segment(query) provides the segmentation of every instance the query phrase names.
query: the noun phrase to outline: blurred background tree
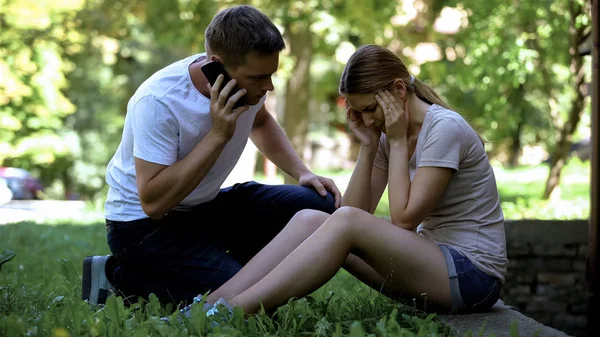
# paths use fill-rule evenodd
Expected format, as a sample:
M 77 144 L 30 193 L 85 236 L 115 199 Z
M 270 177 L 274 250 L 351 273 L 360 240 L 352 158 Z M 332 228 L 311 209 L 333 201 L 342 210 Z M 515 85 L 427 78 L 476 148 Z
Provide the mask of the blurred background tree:
M 561 170 L 567 158 L 582 116 L 587 104 L 585 82 L 590 80 L 589 67 L 584 67 L 584 59 L 578 48 L 584 37 L 591 31 L 589 2 L 583 0 L 563 1 L 514 1 L 490 0 L 466 4 L 462 1 L 447 1 L 445 5 L 459 8 L 469 22 L 469 26 L 449 38 L 442 38 L 436 42 L 444 52 L 442 60 L 428 64 L 426 76 L 443 85 L 447 96 L 467 115 L 489 142 L 491 156 L 502 156 L 509 167 L 518 166 L 524 146 L 542 146 L 549 154 L 550 170 L 543 197 L 548 198 L 560 181 Z
M 374 43 L 386 46 L 404 60 L 412 73 L 438 90 L 487 139 L 486 148 L 492 161 L 507 168 L 546 162 L 549 166 L 546 182 L 540 197 L 548 198 L 560 183 L 562 169 L 569 158 L 573 144 L 589 137 L 589 102 L 585 88 L 589 78 L 589 61 L 577 49 L 590 31 L 589 2 L 584 0 L 490 1 L 466 0 L 321 0 L 257 0 L 242 2 L 256 6 L 272 18 L 286 39 L 287 47 L 281 56 L 280 69 L 274 76 L 276 90 L 268 95 L 273 112 L 284 127 L 297 151 L 311 166 L 335 171 L 349 169 L 356 155 L 356 143 L 345 127 L 345 110 L 338 98 L 338 81 L 347 58 L 361 44 Z M 101 203 L 105 197 L 105 169 L 120 140 L 128 99 L 142 82 L 156 70 L 183 57 L 204 51 L 204 29 L 218 10 L 241 2 L 221 0 L 206 1 L 198 0 L 0 0 L 0 166 L 25 167 L 43 180 L 48 198 L 81 198 Z

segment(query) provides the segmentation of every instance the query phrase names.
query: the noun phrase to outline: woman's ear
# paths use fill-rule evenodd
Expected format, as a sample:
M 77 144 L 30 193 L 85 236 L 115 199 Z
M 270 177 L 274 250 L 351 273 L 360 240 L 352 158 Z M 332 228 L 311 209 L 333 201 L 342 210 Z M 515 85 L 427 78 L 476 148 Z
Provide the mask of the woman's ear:
M 398 78 L 394 80 L 394 87 L 397 92 L 399 98 L 405 99 L 406 95 L 406 86 L 403 80 L 399 78 Z

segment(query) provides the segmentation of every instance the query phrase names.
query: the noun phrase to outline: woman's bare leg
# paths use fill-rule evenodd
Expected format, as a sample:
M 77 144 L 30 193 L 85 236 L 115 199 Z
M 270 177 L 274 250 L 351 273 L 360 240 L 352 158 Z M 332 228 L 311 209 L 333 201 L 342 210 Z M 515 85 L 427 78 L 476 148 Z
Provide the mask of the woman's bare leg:
M 290 298 L 304 296 L 316 290 L 330 279 L 342 266 L 350 253 L 354 253 L 381 275 L 389 275 L 386 280 L 394 291 L 413 296 L 426 293 L 429 300 L 447 308 L 451 305 L 449 281 L 444 257 L 439 247 L 433 242 L 414 232 L 402 229 L 359 209 L 342 207 L 330 217 L 307 239 L 294 250 L 270 272 L 250 288 L 229 300 L 230 305 L 242 307 L 249 314 L 258 312 L 262 303 L 266 310 L 271 310 L 286 303 Z
M 314 210 L 302 210 L 292 217 L 286 226 L 236 274 L 207 297 L 207 302 L 213 303 L 221 297 L 226 298 L 231 298 L 244 291 L 264 277 L 268 273 L 290 253 L 316 230 L 331 214 Z
M 349 254 L 342 267 L 352 275 L 373 289 L 387 295 L 392 295 L 393 290 L 391 289 L 387 279 L 374 270 L 373 268 L 360 258 L 353 254 Z
M 329 218 L 330 214 L 315 210 L 304 210 L 297 213 L 277 236 L 249 261 L 240 271 L 224 284 L 209 295 L 205 301 L 213 303 L 221 297 L 226 298 L 232 298 L 244 291 L 257 282 L 270 272 L 297 247 L 312 234 Z M 368 265 L 355 256 L 349 255 L 347 261 L 344 266 L 350 273 L 356 276 L 364 282 L 376 289 L 382 288 L 384 279 Z

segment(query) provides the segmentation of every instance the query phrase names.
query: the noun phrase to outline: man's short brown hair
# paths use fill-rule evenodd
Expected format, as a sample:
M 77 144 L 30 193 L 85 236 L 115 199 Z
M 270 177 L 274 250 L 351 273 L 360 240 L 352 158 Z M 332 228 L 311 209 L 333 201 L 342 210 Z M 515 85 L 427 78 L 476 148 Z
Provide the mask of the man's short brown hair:
M 285 48 L 285 43 L 279 30 L 266 15 L 254 7 L 246 5 L 241 5 L 222 10 L 213 17 L 205 32 L 205 46 L 206 50 L 209 55 L 217 54 L 224 58 L 224 63 L 229 67 L 234 69 L 239 66 L 246 63 L 246 55 L 251 52 L 255 52 L 261 54 L 270 54 L 275 52 L 279 52 Z

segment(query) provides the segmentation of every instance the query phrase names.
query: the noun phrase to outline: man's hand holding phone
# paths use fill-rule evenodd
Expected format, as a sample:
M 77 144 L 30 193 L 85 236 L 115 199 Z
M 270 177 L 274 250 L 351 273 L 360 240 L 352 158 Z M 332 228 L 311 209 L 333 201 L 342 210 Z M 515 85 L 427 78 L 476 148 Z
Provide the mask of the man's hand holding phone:
M 234 78 L 225 84 L 222 90 L 220 90 L 223 82 L 224 77 L 221 73 L 213 84 L 215 85 L 208 84 L 208 88 L 211 96 L 210 110 L 212 121 L 212 129 L 210 130 L 230 140 L 233 136 L 235 131 L 237 118 L 244 112 L 248 110 L 250 106 L 244 105 L 233 109 L 236 102 L 246 94 L 246 89 L 241 89 L 228 98 L 229 94 L 235 87 L 237 82 Z

